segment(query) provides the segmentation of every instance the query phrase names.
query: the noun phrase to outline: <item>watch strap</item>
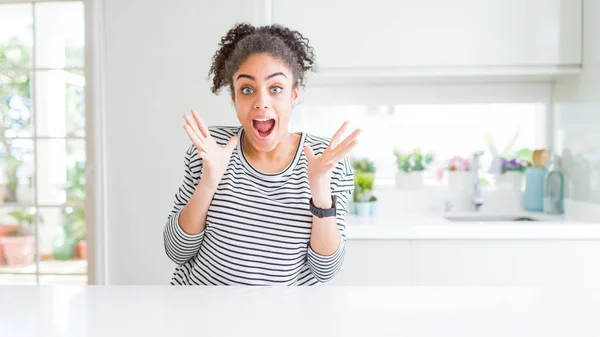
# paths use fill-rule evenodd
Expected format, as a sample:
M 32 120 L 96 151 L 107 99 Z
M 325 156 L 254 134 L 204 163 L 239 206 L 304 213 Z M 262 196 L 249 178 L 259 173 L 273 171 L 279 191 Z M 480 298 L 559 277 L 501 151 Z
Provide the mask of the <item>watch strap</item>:
M 316 207 L 313 203 L 313 199 L 311 197 L 310 202 L 310 210 L 312 214 L 320 218 L 335 216 L 336 214 L 336 202 L 337 196 L 333 195 L 332 196 L 332 207 L 330 208 L 324 209 Z

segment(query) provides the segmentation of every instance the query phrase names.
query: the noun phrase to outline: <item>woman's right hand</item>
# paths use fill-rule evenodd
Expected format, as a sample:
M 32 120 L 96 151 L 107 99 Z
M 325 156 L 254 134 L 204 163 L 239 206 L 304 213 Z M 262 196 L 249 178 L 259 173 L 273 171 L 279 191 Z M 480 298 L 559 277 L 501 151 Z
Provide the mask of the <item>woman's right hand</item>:
M 210 134 L 206 125 L 195 110 L 191 110 L 192 116 L 184 115 L 186 122 L 184 128 L 190 139 L 195 146 L 198 152 L 198 156 L 203 159 L 203 166 L 201 182 L 211 189 L 216 189 L 227 168 L 233 151 L 239 140 L 239 136 L 233 136 L 229 141 L 225 147 L 219 146 Z

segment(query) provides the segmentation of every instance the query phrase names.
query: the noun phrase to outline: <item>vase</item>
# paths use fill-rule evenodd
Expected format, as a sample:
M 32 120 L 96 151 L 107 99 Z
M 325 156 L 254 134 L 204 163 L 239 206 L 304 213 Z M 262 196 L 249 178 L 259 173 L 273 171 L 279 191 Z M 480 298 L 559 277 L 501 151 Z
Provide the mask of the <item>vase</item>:
M 470 171 L 448 171 L 447 174 L 448 185 L 449 189 L 457 191 L 468 189 L 473 185 L 473 181 L 474 177 L 472 176 Z
M 370 215 L 373 216 L 377 215 L 378 205 L 378 201 L 374 200 L 376 201 L 371 201 L 368 203 L 372 204 L 370 206 Z
M 12 266 L 21 266 L 30 264 L 34 262 L 35 254 L 35 237 L 31 235 L 25 236 L 5 236 L 1 238 L 2 244 L 7 265 Z
M 355 206 L 356 214 L 360 216 L 369 216 L 371 213 L 371 202 L 355 202 Z
M 395 180 L 397 189 L 418 189 L 422 188 L 423 184 L 423 171 L 414 171 L 407 173 L 403 171 L 396 172 Z
M 519 192 L 522 190 L 523 180 L 523 174 L 519 171 L 507 171 L 502 174 L 495 176 L 496 187 L 499 189 L 507 189 Z

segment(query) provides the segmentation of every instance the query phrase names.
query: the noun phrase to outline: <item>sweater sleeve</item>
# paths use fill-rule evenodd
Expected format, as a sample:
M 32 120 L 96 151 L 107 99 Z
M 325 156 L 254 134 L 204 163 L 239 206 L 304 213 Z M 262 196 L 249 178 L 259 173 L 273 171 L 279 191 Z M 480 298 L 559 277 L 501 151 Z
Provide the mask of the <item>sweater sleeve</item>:
M 183 231 L 179 223 L 179 217 L 182 210 L 189 200 L 194 192 L 196 187 L 199 183 L 202 165 L 202 160 L 196 155 L 197 151 L 193 145 L 186 151 L 184 162 L 184 172 L 183 181 L 179 189 L 174 198 L 174 204 L 168 217 L 163 231 L 164 245 L 165 251 L 168 257 L 178 265 L 182 265 L 198 253 L 204 236 L 204 231 L 194 235 L 190 235 Z
M 336 276 L 340 269 L 344 260 L 346 249 L 346 242 L 345 219 L 348 212 L 348 204 L 349 198 L 354 188 L 354 173 L 347 157 L 346 157 L 336 165 L 332 174 L 331 188 L 332 194 L 337 196 L 336 209 L 336 221 L 341 237 L 340 244 L 334 254 L 326 256 L 321 255 L 314 251 L 309 243 L 307 259 L 308 259 L 308 266 L 319 282 L 328 282 Z

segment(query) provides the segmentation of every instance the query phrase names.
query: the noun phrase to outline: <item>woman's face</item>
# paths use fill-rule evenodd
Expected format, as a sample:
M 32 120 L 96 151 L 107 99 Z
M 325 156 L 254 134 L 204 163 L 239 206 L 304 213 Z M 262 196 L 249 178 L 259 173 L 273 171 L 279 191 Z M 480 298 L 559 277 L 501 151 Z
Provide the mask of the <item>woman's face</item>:
M 293 75 L 285 64 L 267 54 L 254 54 L 247 59 L 233 76 L 233 100 L 238 118 L 244 128 L 245 135 L 255 149 L 262 152 L 272 151 L 282 140 L 288 131 L 288 124 L 292 108 L 299 96 L 299 86 L 294 87 Z

